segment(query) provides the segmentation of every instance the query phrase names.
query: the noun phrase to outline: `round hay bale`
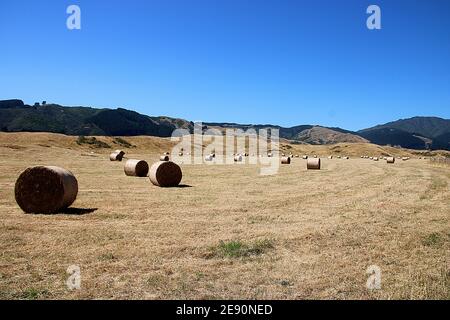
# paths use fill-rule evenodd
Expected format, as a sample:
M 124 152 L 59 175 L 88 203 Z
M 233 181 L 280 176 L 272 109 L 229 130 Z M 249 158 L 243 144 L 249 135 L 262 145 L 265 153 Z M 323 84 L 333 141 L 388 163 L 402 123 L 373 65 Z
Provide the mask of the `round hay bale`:
M 78 183 L 73 173 L 63 168 L 52 166 L 38 166 L 27 168 L 18 178 L 15 185 L 15 198 L 17 203 L 22 210 L 27 213 L 42 213 L 47 214 L 56 213 L 70 206 L 76 199 L 78 191 Z
M 178 154 L 181 158 L 183 156 L 183 152 L 179 152 L 180 153 Z
M 343 156 L 342 159 L 344 159 L 348 160 L 350 158 L 347 156 Z
M 268 153 L 267 155 L 268 157 L 272 157 L 272 153 Z
M 128 176 L 146 177 L 149 171 L 149 166 L 147 162 L 143 160 L 140 160 L 130 159 L 125 163 L 124 170 L 125 174 Z
M 120 150 L 115 150 L 114 152 L 110 154 L 110 161 L 122 161 L 123 158 L 125 154 L 126 153 Z
M 234 157 L 234 161 L 237 162 L 242 162 L 242 155 L 238 155 Z
M 281 160 L 281 164 L 290 164 L 291 162 L 291 158 L 289 157 L 282 157 Z
M 182 172 L 180 167 L 176 163 L 169 161 L 160 161 L 153 164 L 150 169 L 149 176 L 150 180 L 154 185 L 162 187 L 173 187 L 177 186 L 181 182 L 182 176 Z
M 212 161 L 213 159 L 214 158 L 210 155 L 209 155 L 205 157 L 205 161 Z
M 386 159 L 387 163 L 395 163 L 395 158 L 393 157 L 387 157 Z
M 373 161 L 378 161 L 378 157 L 373 157 Z
M 333 156 L 331 155 L 327 158 L 329 159 L 333 159 Z
M 311 158 L 307 160 L 307 169 L 312 169 L 319 170 L 321 166 L 321 163 L 320 158 Z
M 169 161 L 170 160 L 169 155 L 164 154 L 164 156 L 163 154 L 160 158 L 160 161 Z
M 309 156 L 305 155 L 301 158 L 306 159 L 308 159 L 308 157 Z
M 294 156 L 297 158 L 299 158 L 299 155 L 297 154 Z
M 312 156 L 315 158 L 317 158 L 317 155 Z

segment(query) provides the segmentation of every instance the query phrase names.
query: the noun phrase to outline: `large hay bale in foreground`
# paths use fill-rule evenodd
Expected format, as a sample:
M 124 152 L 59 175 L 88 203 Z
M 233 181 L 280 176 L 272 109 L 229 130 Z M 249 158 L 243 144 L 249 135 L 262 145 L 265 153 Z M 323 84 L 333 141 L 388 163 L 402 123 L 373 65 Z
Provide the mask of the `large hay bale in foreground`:
M 157 186 L 164 187 L 174 187 L 178 185 L 181 181 L 182 177 L 182 172 L 180 167 L 175 163 L 171 161 L 160 161 L 153 164 L 150 169 L 149 176 L 152 183 Z
M 125 174 L 128 176 L 146 177 L 148 173 L 149 169 L 149 166 L 147 162 L 143 160 L 130 159 L 125 163 L 124 170 Z
M 78 191 L 78 182 L 74 175 L 69 170 L 54 166 L 38 166 L 27 168 L 18 178 L 15 185 L 15 198 L 17 203 L 22 210 L 27 213 L 43 213 L 45 214 L 56 213 L 70 206 L 76 199 Z
M 386 162 L 389 163 L 395 163 L 395 158 L 393 157 L 386 157 Z
M 114 152 L 110 154 L 110 161 L 122 161 L 123 158 L 125 154 L 126 153 L 120 150 L 115 150 Z
M 319 170 L 321 166 L 321 163 L 320 158 L 309 158 L 307 161 L 307 169 L 312 169 Z
M 291 162 L 291 158 L 289 157 L 282 157 L 281 160 L 281 164 L 290 164 Z

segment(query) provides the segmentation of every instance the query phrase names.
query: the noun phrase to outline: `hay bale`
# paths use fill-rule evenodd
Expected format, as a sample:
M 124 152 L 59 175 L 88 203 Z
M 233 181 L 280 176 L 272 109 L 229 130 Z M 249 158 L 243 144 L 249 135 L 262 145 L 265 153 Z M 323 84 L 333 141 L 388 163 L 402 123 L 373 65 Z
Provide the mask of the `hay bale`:
M 297 158 L 299 158 L 299 155 L 297 154 L 294 156 Z
M 388 163 L 395 163 L 395 158 L 393 157 L 386 157 L 387 164 Z
M 234 162 L 242 162 L 242 155 L 236 155 L 234 158 Z
M 373 157 L 373 161 L 378 161 L 379 160 L 378 157 Z
M 122 161 L 123 158 L 125 154 L 126 153 L 120 150 L 115 150 L 114 152 L 110 154 L 110 161 Z
M 302 158 L 306 160 L 307 158 L 308 160 L 308 156 L 306 155 L 305 154 Z
M 281 160 L 281 164 L 290 164 L 291 162 L 291 157 L 282 157 Z
M 160 161 L 169 161 L 170 160 L 169 155 L 164 154 L 164 156 L 163 154 L 160 158 Z
M 28 168 L 20 175 L 15 184 L 15 198 L 17 203 L 22 210 L 27 213 L 42 213 L 47 214 L 56 213 L 70 206 L 76 199 L 78 191 L 78 183 L 73 173 L 63 168 L 52 166 L 37 166 Z
M 214 158 L 210 155 L 209 155 L 205 157 L 205 161 L 212 161 Z
M 146 177 L 148 173 L 149 169 L 149 165 L 146 161 L 142 160 L 129 159 L 125 164 L 124 169 L 125 174 L 128 176 Z
M 344 159 L 348 160 L 350 158 L 347 156 L 343 156 L 342 159 Z
M 272 157 L 272 153 L 268 153 L 267 155 L 268 157 Z
M 321 166 L 321 163 L 320 158 L 311 158 L 307 160 L 307 169 L 312 169 L 319 170 Z
M 181 158 L 183 156 L 183 152 L 179 152 L 180 153 L 178 154 Z
M 181 182 L 182 176 L 182 172 L 180 167 L 176 163 L 169 161 L 160 161 L 153 164 L 150 169 L 149 176 L 150 180 L 154 185 L 162 187 L 173 187 L 177 186 Z
M 314 158 L 317 158 L 317 155 L 313 155 Z
M 331 155 L 327 158 L 329 159 L 333 159 L 333 156 Z

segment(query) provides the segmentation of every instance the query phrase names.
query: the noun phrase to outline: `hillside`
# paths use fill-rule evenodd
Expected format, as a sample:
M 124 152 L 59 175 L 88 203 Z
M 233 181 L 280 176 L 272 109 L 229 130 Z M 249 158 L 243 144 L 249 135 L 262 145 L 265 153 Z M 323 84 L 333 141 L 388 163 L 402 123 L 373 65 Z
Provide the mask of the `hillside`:
M 120 108 L 116 109 L 98 109 L 86 107 L 66 107 L 55 104 L 50 104 L 34 106 L 25 105 L 19 100 L 9 100 L 7 101 L 0 101 L 0 130 L 6 132 L 20 132 L 24 131 L 33 132 L 47 132 L 60 133 L 70 135 L 121 135 L 125 136 L 144 135 L 148 135 L 166 137 L 170 136 L 173 130 L 180 127 L 189 129 L 192 128 L 192 124 L 184 120 L 165 117 L 151 117 L 132 111 Z
M 193 123 L 187 120 L 161 116 L 155 117 L 145 115 L 122 108 L 114 109 L 99 109 L 88 107 L 68 107 L 55 104 L 47 104 L 30 106 L 17 99 L 0 101 L 0 131 L 9 132 L 49 132 L 70 135 L 99 136 L 135 136 L 144 135 L 162 137 L 169 137 L 176 128 L 183 128 L 193 132 Z M 450 120 L 433 117 L 415 117 L 408 119 L 404 119 L 354 132 L 340 128 L 311 125 L 301 125 L 290 127 L 285 127 L 269 124 L 252 124 L 220 123 L 216 122 L 204 123 L 204 130 L 212 128 L 217 129 L 224 133 L 226 129 L 258 130 L 265 128 L 272 128 L 279 129 L 280 138 L 295 142 L 316 145 L 326 145 L 338 143 L 360 143 L 369 142 L 379 145 L 387 145 L 420 150 L 436 150 L 441 149 L 450 150 Z
M 416 149 L 443 149 L 450 150 L 450 120 L 434 117 L 414 117 L 407 119 L 403 119 L 366 129 L 360 130 L 358 134 L 373 143 L 384 145 L 390 145 Z

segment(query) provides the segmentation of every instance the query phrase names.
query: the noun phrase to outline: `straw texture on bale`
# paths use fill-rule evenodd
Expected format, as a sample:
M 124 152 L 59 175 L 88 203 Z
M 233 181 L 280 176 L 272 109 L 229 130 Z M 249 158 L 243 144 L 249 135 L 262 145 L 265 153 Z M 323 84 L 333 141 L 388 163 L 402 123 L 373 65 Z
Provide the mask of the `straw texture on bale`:
M 393 157 L 387 157 L 386 159 L 387 163 L 395 163 L 395 158 Z
M 170 159 L 168 155 L 163 155 L 160 157 L 160 161 L 169 161 Z
M 110 154 L 110 160 L 113 161 L 122 161 L 123 158 L 125 154 L 126 153 L 120 150 L 118 150 L 114 151 L 114 152 Z
M 320 158 L 311 158 L 307 160 L 307 169 L 312 169 L 319 170 L 321 166 L 321 163 Z
M 127 176 L 146 177 L 148 173 L 149 169 L 149 166 L 147 162 L 143 160 L 142 160 L 131 159 L 126 162 L 124 167 L 124 171 Z
M 22 210 L 27 213 L 42 213 L 47 214 L 56 213 L 70 206 L 76 199 L 78 191 L 78 182 L 74 175 L 69 171 L 60 167 L 50 166 L 39 166 L 26 169 L 18 178 L 15 185 L 15 198 L 17 203 Z
M 164 187 L 173 187 L 177 186 L 181 182 L 182 176 L 182 172 L 180 167 L 175 163 L 171 161 L 160 161 L 153 164 L 150 169 L 149 176 L 152 183 L 157 186 Z
M 291 158 L 289 157 L 282 157 L 281 160 L 281 164 L 290 164 L 291 162 Z

